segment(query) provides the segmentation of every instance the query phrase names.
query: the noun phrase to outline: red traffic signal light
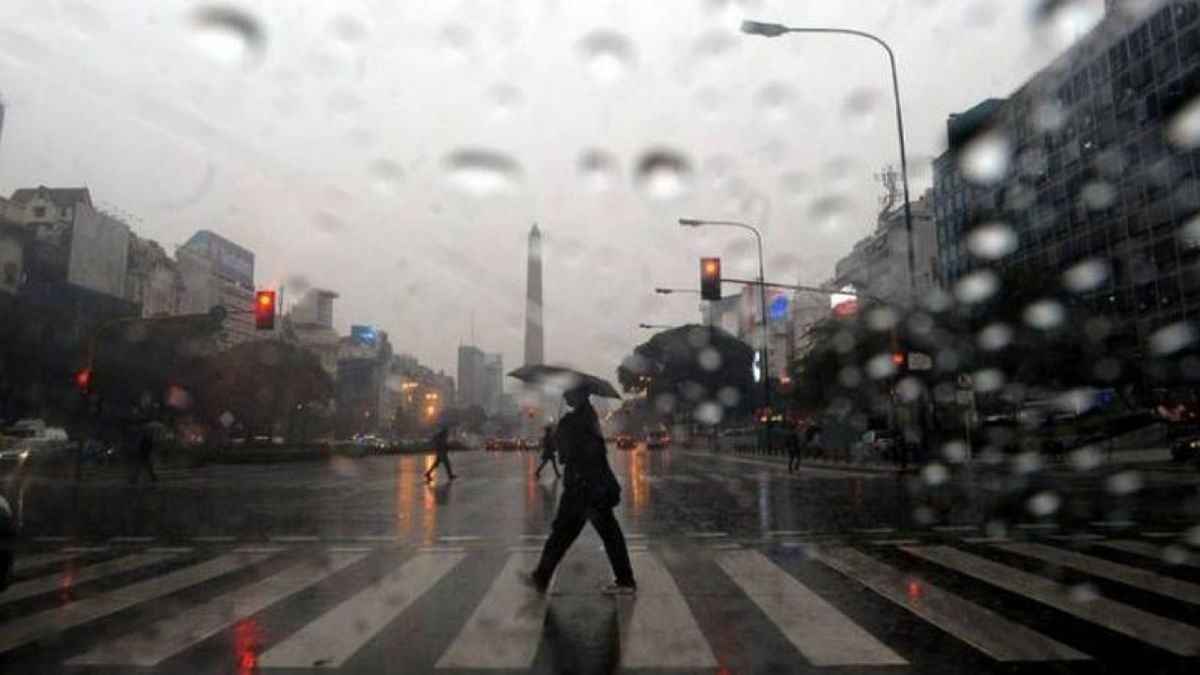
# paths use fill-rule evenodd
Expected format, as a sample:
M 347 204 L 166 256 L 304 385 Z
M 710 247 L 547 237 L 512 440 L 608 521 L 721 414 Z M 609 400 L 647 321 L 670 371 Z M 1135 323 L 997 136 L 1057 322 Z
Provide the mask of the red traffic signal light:
M 892 353 L 892 361 L 895 366 L 901 369 L 905 364 L 906 360 L 906 356 L 904 352 L 896 351 Z
M 701 284 L 701 297 L 705 300 L 721 300 L 721 267 L 720 258 L 716 257 L 705 257 L 700 260 Z
M 276 291 L 272 290 L 258 290 L 255 295 L 253 313 L 254 311 L 255 326 L 257 330 L 272 330 L 274 327 L 276 312 Z
M 77 387 L 82 393 L 86 394 L 90 392 L 90 388 L 94 371 L 91 367 L 85 367 L 77 372 L 75 376 L 75 383 Z

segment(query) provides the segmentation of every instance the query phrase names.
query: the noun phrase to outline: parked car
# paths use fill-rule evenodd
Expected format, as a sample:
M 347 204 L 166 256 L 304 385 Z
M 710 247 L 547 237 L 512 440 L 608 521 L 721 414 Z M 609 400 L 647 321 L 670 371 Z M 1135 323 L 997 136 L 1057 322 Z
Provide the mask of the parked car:
M 670 433 L 664 430 L 657 430 L 647 433 L 645 442 L 647 449 L 659 449 L 664 448 L 670 445 L 672 440 Z
M 631 450 L 637 448 L 637 441 L 635 437 L 630 434 L 620 434 L 616 436 L 615 444 L 618 449 L 627 450 Z
M 27 469 L 65 462 L 71 449 L 69 438 L 65 430 L 60 428 L 47 426 L 43 419 L 25 419 L 17 422 L 0 434 L 0 467 L 11 469 Z

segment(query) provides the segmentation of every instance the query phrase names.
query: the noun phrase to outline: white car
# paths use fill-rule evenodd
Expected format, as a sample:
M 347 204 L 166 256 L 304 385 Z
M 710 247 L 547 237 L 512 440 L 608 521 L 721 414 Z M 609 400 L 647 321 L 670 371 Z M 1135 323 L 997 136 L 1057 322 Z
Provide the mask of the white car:
M 11 466 L 22 466 L 54 457 L 66 451 L 69 443 L 69 436 L 63 428 L 47 426 L 42 419 L 26 419 L 17 422 L 9 428 L 0 433 L 0 465 Z

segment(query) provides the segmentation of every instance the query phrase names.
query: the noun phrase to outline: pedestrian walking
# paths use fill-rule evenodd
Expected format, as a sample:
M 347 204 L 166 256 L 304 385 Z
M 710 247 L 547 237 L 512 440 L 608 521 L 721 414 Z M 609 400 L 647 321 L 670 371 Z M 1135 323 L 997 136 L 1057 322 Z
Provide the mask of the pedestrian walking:
M 149 427 L 141 430 L 137 443 L 129 482 L 136 485 L 143 470 L 147 473 L 152 483 L 157 483 L 157 478 L 153 466 L 154 442 L 154 433 Z
M 456 479 L 449 457 L 449 427 L 442 427 L 432 438 L 432 442 L 436 455 L 435 463 L 425 472 L 425 478 L 427 482 L 432 481 L 434 473 L 438 466 L 444 465 L 449 479 L 452 480 Z
M 817 424 L 812 424 L 806 431 L 805 446 L 813 457 L 825 458 L 825 449 L 823 444 L 821 427 Z
M 545 544 L 537 568 L 531 572 L 522 572 L 521 581 L 540 592 L 545 592 L 559 562 L 589 521 L 602 539 L 615 579 L 602 589 L 608 595 L 630 595 L 636 593 L 636 585 L 624 536 L 613 511 L 620 501 L 620 486 L 607 461 L 606 446 L 600 430 L 598 416 L 590 402 L 588 388 L 581 386 L 564 393 L 564 400 L 571 409 L 560 421 L 553 435 L 553 442 L 564 464 L 564 488 L 549 538 Z
M 556 478 L 562 477 L 555 458 L 556 452 L 553 437 L 553 427 L 546 424 L 541 442 L 541 462 L 535 471 L 535 477 L 540 478 L 540 472 L 548 462 L 553 468 Z
M 788 470 L 790 474 L 794 472 L 800 468 L 801 439 L 802 429 L 801 425 L 796 424 L 787 438 Z

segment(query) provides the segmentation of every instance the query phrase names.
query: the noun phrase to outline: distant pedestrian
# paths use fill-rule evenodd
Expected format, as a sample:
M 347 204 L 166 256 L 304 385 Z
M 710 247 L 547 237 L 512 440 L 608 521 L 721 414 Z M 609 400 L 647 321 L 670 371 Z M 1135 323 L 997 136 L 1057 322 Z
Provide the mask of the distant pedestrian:
M 825 451 L 822 436 L 822 430 L 819 425 L 815 424 L 809 427 L 806 431 L 805 446 L 806 450 L 813 456 L 823 458 L 825 457 Z
M 788 456 L 788 469 L 789 473 L 793 473 L 800 468 L 801 439 L 802 429 L 801 425 L 797 424 L 788 435 L 786 445 Z
M 636 593 L 636 585 L 623 533 L 613 511 L 620 501 L 620 486 L 608 463 L 605 443 L 599 427 L 598 415 L 590 403 L 588 388 L 578 387 L 565 393 L 564 398 L 571 410 L 563 416 L 553 435 L 553 441 L 564 463 L 565 480 L 564 488 L 549 538 L 544 546 L 538 566 L 534 571 L 521 574 L 521 581 L 540 592 L 545 592 L 559 563 L 589 521 L 602 539 L 615 579 L 604 587 L 603 592 L 610 595 L 630 595 Z
M 135 484 L 137 483 L 143 470 L 147 473 L 152 483 L 157 483 L 157 478 L 153 466 L 154 442 L 153 429 L 145 428 L 140 433 L 134 455 L 130 478 L 130 483 Z
M 556 478 L 562 477 L 555 458 L 556 451 L 553 436 L 553 429 L 551 425 L 547 425 L 544 430 L 544 434 L 541 441 L 541 462 L 535 471 L 535 477 L 540 478 L 540 472 L 548 462 L 554 471 Z
M 435 463 L 425 472 L 425 478 L 427 482 L 432 481 L 433 474 L 439 465 L 444 465 L 449 479 L 452 480 L 456 479 L 449 457 L 449 427 L 443 427 L 433 436 L 432 441 L 436 455 Z

